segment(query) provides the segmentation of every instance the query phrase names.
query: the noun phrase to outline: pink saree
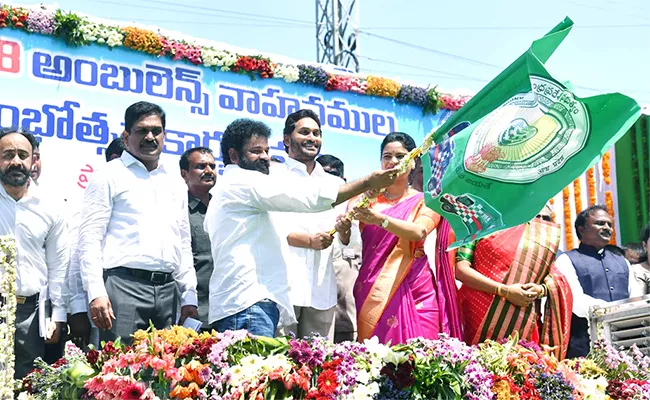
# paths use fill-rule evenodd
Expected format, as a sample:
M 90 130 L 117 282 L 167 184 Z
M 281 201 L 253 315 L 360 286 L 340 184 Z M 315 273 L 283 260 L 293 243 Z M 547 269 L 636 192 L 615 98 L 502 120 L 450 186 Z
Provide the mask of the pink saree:
M 428 233 L 439 226 L 436 260 L 436 279 L 433 274 L 423 248 L 424 241 L 412 242 L 400 238 L 378 226 L 370 225 L 363 226 L 361 235 L 363 243 L 362 265 L 354 289 L 358 320 L 358 336 L 360 341 L 376 335 L 380 342 L 393 344 L 404 343 L 409 339 L 419 337 L 434 339 L 442 332 L 458 338 L 462 336 L 459 312 L 450 258 L 442 249 L 446 249 L 450 233 L 449 225 L 445 222 L 439 225 L 440 217 L 424 205 L 422 193 L 418 193 L 384 209 L 382 213 L 393 218 L 426 224 Z

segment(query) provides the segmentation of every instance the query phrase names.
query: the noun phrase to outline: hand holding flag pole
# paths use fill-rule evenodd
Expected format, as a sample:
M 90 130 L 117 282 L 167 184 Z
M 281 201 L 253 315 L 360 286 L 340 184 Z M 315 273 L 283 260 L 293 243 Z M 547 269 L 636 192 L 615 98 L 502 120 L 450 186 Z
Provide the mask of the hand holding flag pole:
M 414 160 L 429 151 L 429 149 L 433 146 L 436 129 L 433 129 L 426 137 L 422 145 L 413 149 L 403 158 L 400 161 L 396 168 L 399 172 L 399 176 L 409 171 L 409 167 Z M 362 194 L 359 199 L 359 200 L 345 215 L 342 219 L 353 220 L 354 218 L 355 209 L 368 208 L 372 202 L 379 194 L 384 192 L 385 188 L 381 190 L 372 190 Z M 336 232 L 335 228 L 328 232 L 332 237 Z

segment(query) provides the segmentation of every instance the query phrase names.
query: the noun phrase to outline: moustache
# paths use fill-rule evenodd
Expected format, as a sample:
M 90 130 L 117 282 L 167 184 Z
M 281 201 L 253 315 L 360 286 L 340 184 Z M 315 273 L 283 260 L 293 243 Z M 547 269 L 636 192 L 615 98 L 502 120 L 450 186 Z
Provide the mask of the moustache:
M 158 147 L 158 143 L 154 141 L 150 141 L 152 142 L 142 142 L 140 145 L 141 148 L 152 148 L 154 149 Z
M 23 166 L 14 166 L 6 169 L 5 174 L 8 174 L 14 172 L 19 172 L 24 174 L 27 175 L 28 173 L 27 169 Z
M 209 173 L 207 173 L 201 176 L 201 180 L 210 181 L 214 181 L 216 178 L 215 174 Z

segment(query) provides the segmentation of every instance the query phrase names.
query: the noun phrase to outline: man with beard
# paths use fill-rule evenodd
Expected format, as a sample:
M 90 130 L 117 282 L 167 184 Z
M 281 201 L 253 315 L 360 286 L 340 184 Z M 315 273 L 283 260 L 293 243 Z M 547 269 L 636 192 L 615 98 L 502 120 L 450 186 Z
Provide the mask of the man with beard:
M 213 196 L 206 213 L 205 230 L 209 233 L 214 263 L 214 269 L 210 282 L 210 305 L 209 320 L 218 331 L 245 329 L 255 335 L 273 337 L 278 326 L 285 326 L 296 323 L 293 307 L 289 299 L 287 271 L 280 247 L 282 242 L 270 220 L 269 212 L 314 212 L 325 211 L 364 191 L 386 187 L 394 181 L 398 172 L 394 170 L 379 171 L 352 183 L 344 184 L 340 181 L 320 180 L 285 175 L 269 176 L 270 161 L 268 140 L 272 132 L 264 123 L 247 119 L 238 119 L 227 126 L 221 141 L 221 152 L 225 167 L 224 173 L 212 191 Z
M 335 238 L 327 232 L 335 225 L 338 215 L 345 213 L 345 204 L 335 209 L 303 216 L 293 213 L 272 213 L 272 220 L 278 232 L 286 241 L 282 247 L 283 258 L 286 263 L 290 289 L 289 296 L 294 309 L 297 323 L 289 326 L 279 333 L 286 335 L 292 333 L 298 337 L 304 337 L 314 333 L 334 340 L 334 334 L 337 298 L 337 287 L 332 255 L 332 243 Z M 271 174 L 279 173 L 312 181 L 318 185 L 334 184 L 339 185 L 344 183 L 341 178 L 326 172 L 321 164 L 316 161 L 322 145 L 322 134 L 319 116 L 312 110 L 304 109 L 290 114 L 285 122 L 283 142 L 288 156 L 283 168 L 272 169 Z
M 590 349 L 590 341 L 587 318 L 592 307 L 610 302 L 629 298 L 631 283 L 633 276 L 630 272 L 626 258 L 606 248 L 613 235 L 613 223 L 606 207 L 599 205 L 594 205 L 580 212 L 575 221 L 575 229 L 580 243 L 579 247 L 559 256 L 556 261 L 556 265 L 559 270 L 566 278 L 573 294 L 573 311 L 570 338 L 567 354 L 567 358 L 586 356 Z
M 0 134 L 0 235 L 11 235 L 15 239 L 17 251 L 16 301 L 15 342 L 15 378 L 23 378 L 33 367 L 34 358 L 44 357 L 45 343 L 57 343 L 65 328 L 66 314 L 65 302 L 62 296 L 62 287 L 69 260 L 69 251 L 65 224 L 60 205 L 40 193 L 36 185 L 29 185 L 34 159 L 33 150 L 37 141 L 32 134 L 19 129 L 1 129 Z M 45 336 L 39 332 L 39 300 L 40 296 L 47 296 L 46 309 L 51 302 L 51 319 L 54 323 L 40 328 Z M 45 310 L 47 316 L 50 310 Z
M 216 165 L 212 150 L 205 147 L 197 147 L 186 150 L 182 155 L 179 162 L 181 174 L 188 187 L 189 220 L 191 232 L 191 241 L 194 267 L 196 271 L 199 319 L 202 323 L 203 330 L 207 330 L 209 326 L 208 316 L 209 306 L 209 283 L 213 268 L 213 264 L 209 237 L 203 226 L 207 209 L 211 196 L 209 192 L 216 182 Z
M 108 163 L 105 167 L 93 174 L 84 195 L 84 201 L 80 226 L 78 250 L 82 281 L 88 296 L 93 323 L 100 329 L 100 341 L 113 341 L 119 336 L 127 346 L 131 343 L 130 335 L 139 329 L 147 329 L 151 324 L 158 329 L 166 328 L 176 322 L 177 287 L 180 291 L 180 325 L 188 317 L 197 317 L 196 274 L 193 268 L 186 188 L 179 176 L 170 174 L 160 161 L 165 139 L 165 113 L 158 105 L 147 102 L 139 102 L 128 107 L 125 113 L 125 129 L 122 136 L 126 150 L 119 159 Z

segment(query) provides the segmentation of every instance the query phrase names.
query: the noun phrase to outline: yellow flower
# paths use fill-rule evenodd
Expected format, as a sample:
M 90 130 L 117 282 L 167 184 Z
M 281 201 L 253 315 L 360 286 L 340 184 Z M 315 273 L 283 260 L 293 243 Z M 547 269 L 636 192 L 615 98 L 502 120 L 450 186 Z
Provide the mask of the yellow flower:
M 384 97 L 397 97 L 398 94 L 401 88 L 401 85 L 395 81 L 390 79 L 372 76 L 369 76 L 367 80 L 367 85 L 366 94 Z

